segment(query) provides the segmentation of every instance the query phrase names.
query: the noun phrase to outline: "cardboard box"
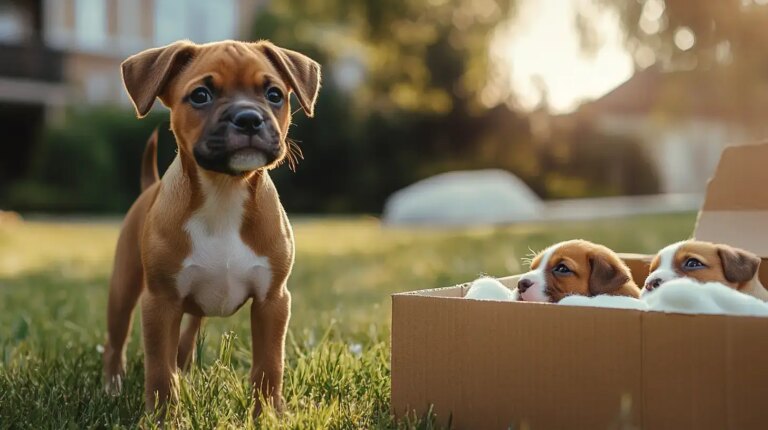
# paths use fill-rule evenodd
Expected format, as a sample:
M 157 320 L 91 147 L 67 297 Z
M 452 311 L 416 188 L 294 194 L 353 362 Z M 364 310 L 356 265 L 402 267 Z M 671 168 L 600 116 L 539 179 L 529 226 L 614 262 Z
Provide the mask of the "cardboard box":
M 768 318 L 677 314 L 616 309 L 572 307 L 549 304 L 463 300 L 469 284 L 397 294 L 392 296 L 392 410 L 399 417 L 414 413 L 422 417 L 431 407 L 440 425 L 463 429 L 504 429 L 508 428 L 549 429 L 768 429 Z M 768 168 L 768 144 L 726 148 L 711 182 L 693 234 L 696 238 L 729 244 L 755 252 L 763 258 L 760 273 L 761 281 L 768 286 Z M 647 275 L 650 255 L 622 254 L 640 285 Z M 516 285 L 517 275 L 501 279 L 508 286 Z

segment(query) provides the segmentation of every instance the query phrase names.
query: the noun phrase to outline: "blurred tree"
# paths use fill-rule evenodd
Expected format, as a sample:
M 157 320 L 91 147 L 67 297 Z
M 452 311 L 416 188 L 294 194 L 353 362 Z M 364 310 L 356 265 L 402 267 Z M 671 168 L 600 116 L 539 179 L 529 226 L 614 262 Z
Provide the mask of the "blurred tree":
M 498 24 L 510 18 L 517 1 L 471 0 L 348 0 L 320 0 L 310 3 L 294 0 L 279 1 L 270 3 L 259 13 L 254 26 L 254 36 L 269 38 L 320 57 L 324 65 L 333 67 L 331 75 L 337 87 L 351 95 L 361 113 L 403 111 L 418 111 L 446 113 L 452 110 L 479 108 L 478 95 L 486 80 L 489 62 L 489 43 Z
M 589 131 L 534 141 L 537 114 L 517 113 L 509 104 L 486 105 L 489 78 L 498 66 L 491 64 L 490 44 L 500 23 L 509 23 L 521 0 L 320 0 L 309 2 L 286 0 L 263 2 L 254 20 L 253 39 L 265 38 L 313 57 L 323 65 L 323 86 L 312 121 L 297 112 L 290 135 L 302 149 L 306 158 L 293 173 L 284 167 L 273 172 L 287 210 L 297 212 L 379 212 L 389 194 L 426 176 L 457 169 L 503 168 L 518 175 L 543 197 L 561 197 L 654 192 L 655 180 L 632 182 L 646 167 L 643 154 L 629 142 Z M 139 159 L 149 133 L 168 113 L 159 113 L 155 120 L 136 121 L 132 112 L 95 110 L 71 113 L 65 124 L 46 131 L 27 180 L 3 190 L 1 205 L 24 210 L 85 210 L 124 211 L 137 195 Z M 643 9 L 609 0 L 591 0 L 620 9 L 625 20 Z M 168 155 L 160 166 L 165 166 L 174 149 L 170 137 L 159 145 Z M 628 44 L 639 50 L 641 39 L 627 26 Z M 578 26 L 586 32 L 590 29 L 589 17 L 582 16 Z M 567 151 L 567 147 L 584 143 L 584 152 Z M 597 42 L 585 38 L 585 47 Z
M 539 159 L 543 174 L 540 179 L 532 184 L 534 189 L 542 191 L 552 198 L 573 198 L 653 194 L 659 191 L 659 183 L 656 170 L 639 142 L 628 136 L 606 134 L 597 130 L 588 122 L 578 122 L 571 129 L 561 130 L 539 148 Z
M 312 122 L 296 117 L 298 127 L 291 134 L 300 143 L 308 161 L 300 166 L 295 174 L 283 171 L 275 172 L 288 208 L 295 210 L 337 210 L 378 212 L 387 196 L 397 189 L 430 175 L 458 168 L 498 167 L 534 175 L 531 167 L 537 165 L 527 120 L 503 104 L 492 109 L 480 103 L 480 94 L 487 81 L 490 60 L 489 45 L 496 27 L 514 14 L 517 1 L 469 0 L 391 0 L 320 0 L 309 4 L 295 0 L 268 3 L 258 15 L 254 25 L 254 38 L 265 38 L 306 53 L 324 64 L 324 81 L 316 117 Z
M 140 191 L 140 162 L 146 141 L 155 127 L 160 127 L 158 151 L 158 158 L 161 169 L 168 165 L 175 155 L 175 143 L 168 128 L 168 112 L 152 112 L 145 120 L 137 121 L 132 110 L 98 108 L 71 111 L 66 122 L 46 130 L 32 158 L 31 170 L 25 179 L 12 184 L 0 197 L 0 206 L 18 210 L 62 212 L 125 212 Z
M 656 63 L 660 68 L 691 71 L 685 80 L 675 82 L 676 97 L 668 98 L 674 110 L 674 100 L 681 100 L 680 94 L 696 99 L 699 109 L 717 110 L 719 114 L 754 124 L 764 123 L 764 112 L 768 102 L 768 56 L 763 55 L 768 34 L 768 3 L 764 0 L 595 0 L 598 4 L 615 9 L 621 20 L 626 38 L 626 45 L 640 68 Z M 714 85 L 718 87 L 711 101 L 702 100 L 698 93 L 711 90 Z

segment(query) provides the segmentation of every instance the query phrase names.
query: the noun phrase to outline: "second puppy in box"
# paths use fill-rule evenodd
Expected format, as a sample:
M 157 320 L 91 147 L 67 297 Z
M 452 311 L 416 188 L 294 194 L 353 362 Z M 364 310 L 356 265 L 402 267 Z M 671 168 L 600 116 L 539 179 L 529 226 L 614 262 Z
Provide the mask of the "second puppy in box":
M 645 295 L 661 287 L 668 281 L 681 278 L 691 279 L 701 283 L 710 282 L 718 282 L 744 294 L 750 295 L 764 301 L 768 301 L 768 292 L 759 280 L 758 273 L 761 260 L 758 256 L 748 251 L 727 245 L 694 240 L 688 240 L 672 244 L 662 249 L 654 258 L 651 263 L 648 276 L 641 294 Z
M 555 244 L 536 255 L 531 262 L 531 270 L 519 278 L 517 292 L 518 300 L 533 302 L 557 302 L 569 295 L 597 296 L 602 294 L 628 296 L 635 298 L 640 297 L 640 290 L 632 279 L 631 272 L 624 262 L 610 248 L 584 240 L 571 240 Z

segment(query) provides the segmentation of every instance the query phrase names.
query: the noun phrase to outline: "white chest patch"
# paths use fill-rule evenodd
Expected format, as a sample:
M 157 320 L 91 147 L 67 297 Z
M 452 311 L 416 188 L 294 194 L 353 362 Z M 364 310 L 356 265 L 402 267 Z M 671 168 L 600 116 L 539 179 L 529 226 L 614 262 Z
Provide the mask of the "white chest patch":
M 191 246 L 191 252 L 182 263 L 182 268 L 177 277 L 177 288 L 182 298 L 191 297 L 207 316 L 227 316 L 233 314 L 251 295 L 263 302 L 269 288 L 272 276 L 268 257 L 258 255 L 241 240 L 240 231 L 247 191 L 243 189 L 220 191 L 204 180 L 201 185 L 205 196 L 204 205 L 190 217 L 184 227 L 189 235 Z

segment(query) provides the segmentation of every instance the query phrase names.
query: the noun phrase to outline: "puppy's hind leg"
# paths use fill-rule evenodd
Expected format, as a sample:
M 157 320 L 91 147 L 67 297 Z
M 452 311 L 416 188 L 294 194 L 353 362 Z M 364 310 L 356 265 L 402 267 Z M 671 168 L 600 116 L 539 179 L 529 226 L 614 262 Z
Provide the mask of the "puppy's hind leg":
M 133 312 L 144 287 L 144 277 L 140 255 L 139 244 L 140 224 L 134 221 L 138 211 L 131 210 L 126 218 L 126 222 L 118 240 L 113 272 L 110 283 L 107 314 L 107 337 L 103 353 L 103 369 L 105 389 L 109 394 L 116 395 L 121 391 L 123 378 L 125 373 L 125 350 L 128 334 L 132 324 Z
M 125 249 L 125 246 L 121 246 L 122 236 L 118 248 L 114 271 L 110 284 L 107 315 L 107 338 L 103 354 L 103 364 L 105 388 L 108 393 L 115 395 L 119 393 L 122 387 L 122 381 L 125 371 L 125 352 L 128 334 L 131 328 L 134 308 L 144 287 L 143 273 L 138 252 Z

